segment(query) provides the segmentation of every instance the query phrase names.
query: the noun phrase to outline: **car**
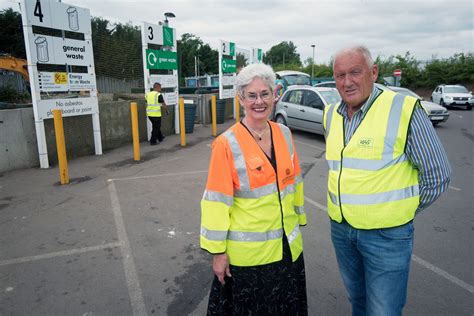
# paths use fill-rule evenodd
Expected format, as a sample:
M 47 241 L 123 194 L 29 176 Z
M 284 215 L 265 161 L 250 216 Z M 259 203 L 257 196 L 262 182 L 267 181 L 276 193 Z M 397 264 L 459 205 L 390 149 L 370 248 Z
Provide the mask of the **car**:
M 311 80 L 309 75 L 305 73 L 297 71 L 287 70 L 283 70 L 285 71 L 280 71 L 276 72 L 277 81 L 281 83 L 283 86 L 283 93 L 289 86 L 296 85 L 307 85 L 311 86 Z
M 474 98 L 471 91 L 470 93 L 464 86 L 460 85 L 444 85 L 444 84 L 436 87 L 432 94 L 431 98 L 432 102 L 433 102 L 445 107 L 466 107 L 466 110 L 471 110 L 474 103 Z
M 288 126 L 290 128 L 316 133 L 322 135 L 324 134 L 323 123 L 323 113 L 324 107 L 330 104 L 335 104 L 341 100 L 340 96 L 336 89 L 332 88 L 305 86 L 290 86 L 285 92 L 276 105 L 274 120 L 278 123 Z
M 322 82 L 315 84 L 314 83 L 314 87 L 328 87 L 335 88 L 336 86 L 336 85 L 335 81 L 324 81 L 326 82 Z
M 427 114 L 429 118 L 433 125 L 436 125 L 443 122 L 446 122 L 450 115 L 447 109 L 439 105 L 432 102 L 426 101 L 421 97 L 414 92 L 406 88 L 391 86 L 386 87 L 395 92 L 408 96 L 412 96 L 421 100 L 421 105 Z

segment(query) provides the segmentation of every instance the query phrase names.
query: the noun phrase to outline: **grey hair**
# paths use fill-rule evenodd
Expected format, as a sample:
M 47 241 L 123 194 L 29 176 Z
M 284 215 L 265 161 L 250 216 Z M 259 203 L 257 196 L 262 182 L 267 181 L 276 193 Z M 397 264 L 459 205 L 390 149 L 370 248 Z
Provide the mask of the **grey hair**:
M 374 62 L 370 52 L 366 46 L 362 45 L 358 44 L 360 45 L 355 45 L 344 48 L 340 50 L 334 55 L 333 60 L 334 61 L 333 65 L 333 69 L 334 71 L 334 66 L 337 58 L 345 54 L 352 54 L 354 53 L 361 54 L 364 58 L 368 67 L 371 68 L 374 64 Z
M 239 73 L 236 77 L 235 86 L 236 84 L 236 92 L 241 96 L 243 96 L 243 91 L 246 86 L 252 82 L 257 77 L 262 79 L 269 87 L 272 92 L 275 85 L 276 75 L 272 68 L 266 64 L 260 63 L 255 64 L 251 64 L 241 69 Z

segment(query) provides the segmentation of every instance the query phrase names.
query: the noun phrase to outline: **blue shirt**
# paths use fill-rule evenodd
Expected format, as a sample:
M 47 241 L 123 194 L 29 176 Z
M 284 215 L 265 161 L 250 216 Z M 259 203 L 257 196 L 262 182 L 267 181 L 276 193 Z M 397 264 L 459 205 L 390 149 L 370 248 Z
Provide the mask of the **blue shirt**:
M 451 169 L 444 149 L 435 131 L 431 122 L 419 102 L 415 107 L 409 127 L 405 152 L 409 160 L 419 173 L 420 203 L 416 212 L 417 213 L 431 205 L 448 187 L 450 179 Z M 347 105 L 343 100 L 336 111 L 344 118 L 345 136 L 345 145 L 349 142 L 352 136 L 376 98 L 383 92 L 375 86 L 368 99 L 360 109 L 354 113 L 350 120 L 347 113 Z

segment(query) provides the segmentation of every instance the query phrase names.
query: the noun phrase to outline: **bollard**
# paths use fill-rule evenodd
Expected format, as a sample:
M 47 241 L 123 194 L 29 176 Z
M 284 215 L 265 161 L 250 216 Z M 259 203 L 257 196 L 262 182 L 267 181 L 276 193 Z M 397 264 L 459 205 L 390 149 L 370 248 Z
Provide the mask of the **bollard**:
M 238 123 L 240 120 L 240 108 L 239 99 L 237 95 L 235 97 L 235 104 L 236 122 Z
M 130 105 L 131 115 L 132 133 L 133 145 L 134 161 L 140 161 L 140 148 L 139 137 L 138 122 L 138 118 L 137 103 L 135 102 L 131 102 Z
M 186 146 L 186 139 L 185 122 L 184 103 L 184 98 L 180 98 L 179 103 L 179 114 L 180 126 L 180 130 L 181 146 L 184 147 Z
M 66 152 L 65 144 L 63 123 L 61 110 L 56 109 L 53 110 L 54 120 L 54 124 L 56 140 L 58 160 L 59 165 L 60 179 L 60 184 L 68 184 L 69 182 L 68 168 Z
M 217 118 L 216 103 L 216 96 L 214 95 L 212 95 L 211 107 L 212 121 L 212 130 L 211 135 L 215 137 L 217 136 L 217 125 L 216 127 L 217 122 Z

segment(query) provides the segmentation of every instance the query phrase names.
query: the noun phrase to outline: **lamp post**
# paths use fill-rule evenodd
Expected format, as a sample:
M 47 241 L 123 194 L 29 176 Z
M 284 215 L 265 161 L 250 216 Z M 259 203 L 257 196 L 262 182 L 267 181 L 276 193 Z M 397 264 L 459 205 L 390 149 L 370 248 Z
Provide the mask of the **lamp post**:
M 315 44 L 312 44 L 311 46 L 313 49 L 312 64 L 312 69 L 311 78 L 315 77 L 314 76 L 314 66 L 315 50 Z
M 164 23 L 165 26 L 168 26 L 169 20 L 168 22 L 168 18 L 174 18 L 176 17 L 174 13 L 170 12 L 165 12 L 164 14 L 165 18 Z

